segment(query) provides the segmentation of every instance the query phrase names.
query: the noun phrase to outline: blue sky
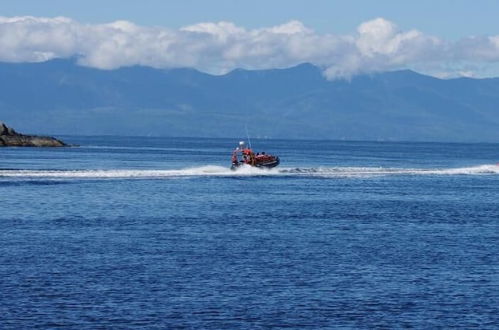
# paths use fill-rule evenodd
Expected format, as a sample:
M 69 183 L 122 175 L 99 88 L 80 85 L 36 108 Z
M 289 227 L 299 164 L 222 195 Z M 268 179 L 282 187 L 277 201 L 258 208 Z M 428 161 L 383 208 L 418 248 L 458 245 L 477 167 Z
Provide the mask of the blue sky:
M 124 0 L 88 0 L 82 1 L 60 0 L 2 0 L 0 6 L 0 44 L 0 61 L 23 62 L 75 56 L 80 57 L 80 64 L 107 69 L 138 64 L 156 67 L 173 67 L 188 66 L 212 73 L 223 73 L 238 67 L 257 69 L 292 66 L 302 62 L 309 62 L 323 67 L 327 76 L 332 78 L 366 72 L 408 68 L 437 76 L 448 77 L 464 75 L 482 77 L 499 75 L 499 1 L 429 0 L 412 1 L 392 0 L 307 1 L 301 0 L 255 0 L 251 1 L 221 0 L 208 1 L 194 0 L 173 1 L 161 0 L 128 1 Z M 35 16 L 35 20 L 12 20 L 16 16 Z M 70 21 L 54 20 L 58 16 L 67 17 Z M 118 20 L 130 23 L 111 24 Z
M 88 0 L 82 1 L 60 0 L 1 0 L 0 16 L 67 16 L 83 22 L 102 23 L 117 20 L 129 20 L 141 25 L 158 25 L 174 28 L 206 21 L 229 21 L 248 28 L 271 26 L 291 20 L 300 20 L 306 25 L 320 32 L 347 33 L 354 31 L 360 23 L 377 17 L 382 17 L 394 22 L 403 29 L 415 28 L 429 34 L 451 39 L 472 35 L 499 35 L 499 0 L 420 0 L 416 1 L 390 0 L 265 0 L 240 1 L 234 0 L 141 0 L 137 1 L 123 0 Z

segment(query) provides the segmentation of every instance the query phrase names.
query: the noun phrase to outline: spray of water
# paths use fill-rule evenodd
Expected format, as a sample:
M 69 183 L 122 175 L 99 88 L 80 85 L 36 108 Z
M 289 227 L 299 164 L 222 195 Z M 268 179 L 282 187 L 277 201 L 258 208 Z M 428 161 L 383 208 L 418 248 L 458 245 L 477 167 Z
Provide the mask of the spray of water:
M 7 178 L 19 178 L 74 179 L 90 179 L 139 178 L 154 179 L 188 177 L 203 177 L 207 176 L 218 177 L 251 177 L 274 176 L 301 177 L 338 178 L 367 178 L 371 177 L 411 175 L 415 176 L 430 175 L 436 176 L 443 175 L 499 175 L 499 165 L 485 165 L 469 167 L 441 169 L 437 168 L 432 169 L 404 168 L 364 167 L 310 167 L 262 169 L 247 166 L 243 166 L 235 171 L 225 167 L 213 165 L 170 170 L 149 170 L 127 169 L 85 170 L 0 170 L 0 179 Z

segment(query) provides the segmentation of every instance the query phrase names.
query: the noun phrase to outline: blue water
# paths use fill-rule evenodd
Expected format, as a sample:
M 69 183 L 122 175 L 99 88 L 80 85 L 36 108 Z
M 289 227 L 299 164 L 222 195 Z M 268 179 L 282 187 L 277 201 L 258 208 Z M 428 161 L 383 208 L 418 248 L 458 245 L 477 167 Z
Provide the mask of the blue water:
M 217 329 L 286 327 L 299 328 L 440 328 L 499 328 L 499 165 L 499 144 L 474 144 L 398 143 L 252 140 L 254 149 L 280 155 L 282 166 L 272 170 L 244 169 L 234 172 L 228 170 L 231 150 L 239 141 L 218 139 L 63 137 L 81 147 L 54 149 L 0 148 L 0 328 L 104 328 L 108 327 L 207 328 Z

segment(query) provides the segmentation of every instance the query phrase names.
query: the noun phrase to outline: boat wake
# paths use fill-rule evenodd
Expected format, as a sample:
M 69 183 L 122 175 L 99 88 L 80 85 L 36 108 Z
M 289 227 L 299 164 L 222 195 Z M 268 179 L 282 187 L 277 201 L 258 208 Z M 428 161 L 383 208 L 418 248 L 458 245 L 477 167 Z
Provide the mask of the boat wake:
M 405 175 L 494 175 L 499 174 L 499 165 L 480 165 L 471 167 L 453 168 L 398 168 L 376 167 L 331 167 L 327 168 L 323 167 L 315 168 L 307 168 L 281 169 L 280 172 L 285 173 L 323 177 L 373 177 L 382 176 Z
M 364 178 L 386 176 L 449 175 L 499 175 L 499 165 L 482 165 L 469 167 L 440 169 L 436 168 L 397 168 L 375 167 L 324 167 L 264 169 L 243 166 L 235 171 L 225 167 L 212 165 L 206 166 L 196 167 L 173 170 L 108 169 L 104 170 L 38 170 L 0 169 L 0 179 L 52 179 L 56 180 L 73 179 L 152 179 L 194 177 L 251 177 L 274 176 L 303 177 L 338 178 Z

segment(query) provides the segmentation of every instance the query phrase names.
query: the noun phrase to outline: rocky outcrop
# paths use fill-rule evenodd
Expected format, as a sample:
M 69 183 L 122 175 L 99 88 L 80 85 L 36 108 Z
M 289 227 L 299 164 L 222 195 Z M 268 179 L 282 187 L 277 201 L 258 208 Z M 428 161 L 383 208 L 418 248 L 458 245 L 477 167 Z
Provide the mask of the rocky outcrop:
M 13 129 L 0 122 L 0 147 L 5 146 L 15 146 L 20 147 L 24 146 L 29 147 L 58 147 L 67 146 L 65 143 L 59 140 L 52 137 L 38 136 L 26 135 L 18 133 Z

